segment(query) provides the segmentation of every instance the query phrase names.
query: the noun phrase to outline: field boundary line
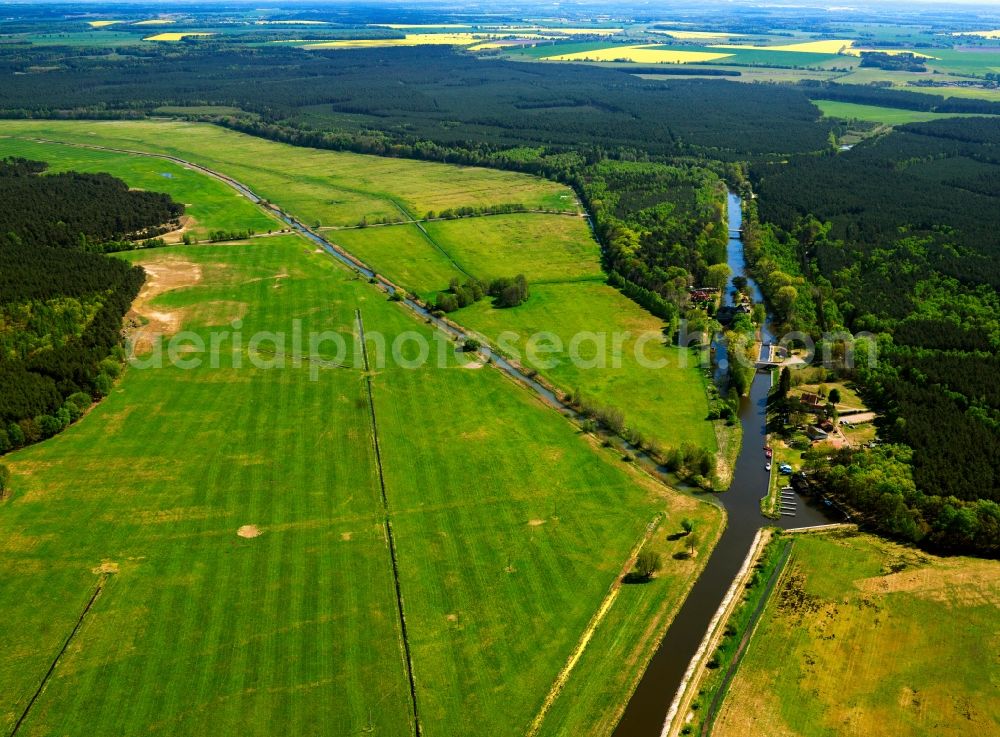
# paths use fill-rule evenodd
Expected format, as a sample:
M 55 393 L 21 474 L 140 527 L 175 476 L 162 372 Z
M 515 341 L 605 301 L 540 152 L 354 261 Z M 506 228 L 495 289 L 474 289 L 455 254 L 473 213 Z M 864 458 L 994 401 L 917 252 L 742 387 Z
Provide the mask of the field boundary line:
M 406 674 L 408 679 L 414 720 L 415 737 L 421 737 L 421 732 L 411 650 L 407 632 L 397 555 L 390 517 L 390 512 L 381 457 L 369 361 L 366 347 L 363 321 L 360 309 L 355 310 L 365 371 L 365 378 L 373 437 L 374 450 L 384 514 L 384 526 L 389 548 L 394 584 Z
M 392 203 L 404 216 L 408 218 L 408 223 L 413 224 L 420 232 L 427 241 L 437 250 L 459 271 L 471 279 L 476 278 L 457 262 L 455 258 L 436 241 L 427 231 L 422 224 L 423 220 L 417 219 L 395 199 L 389 198 Z
M 400 226 L 410 224 L 433 222 L 447 222 L 460 220 L 525 214 L 530 215 L 547 215 L 578 218 L 583 219 L 587 215 L 576 212 L 538 209 L 524 209 L 507 212 L 486 212 L 450 217 L 417 218 L 405 213 L 409 220 L 378 223 L 371 223 L 351 225 L 339 225 L 321 226 L 314 229 L 319 232 L 365 229 Z
M 607 593 L 582 634 L 570 657 L 559 673 L 544 700 L 541 708 L 532 721 L 525 737 L 535 737 L 540 729 L 548 712 L 567 682 L 574 668 L 583 655 L 597 628 L 604 619 L 616 600 L 625 576 L 630 572 L 641 550 L 651 538 L 664 518 L 664 513 L 660 512 L 651 520 L 639 541 L 633 548 L 621 570 L 612 583 Z
M 101 574 L 95 589 L 79 617 L 75 625 L 51 664 L 40 684 L 11 731 L 9 737 L 15 737 L 27 718 L 30 711 L 47 685 L 59 662 L 83 624 L 85 618 L 101 593 L 107 580 L 107 574 Z

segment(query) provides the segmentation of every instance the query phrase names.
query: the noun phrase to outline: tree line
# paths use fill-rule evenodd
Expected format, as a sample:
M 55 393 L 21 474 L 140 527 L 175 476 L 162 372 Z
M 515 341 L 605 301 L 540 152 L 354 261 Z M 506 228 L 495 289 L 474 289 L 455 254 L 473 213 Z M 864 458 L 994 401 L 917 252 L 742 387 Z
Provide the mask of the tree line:
M 124 354 L 122 347 L 122 320 L 144 281 L 143 269 L 99 253 L 104 243 L 121 244 L 137 233 L 154 232 L 183 210 L 163 194 L 130 191 L 125 183 L 108 175 L 44 174 L 44 163 L 10 159 L 0 162 L 0 191 L 18 205 L 0 211 L 0 453 L 49 437 L 80 417 L 94 400 L 106 395 L 120 372 Z

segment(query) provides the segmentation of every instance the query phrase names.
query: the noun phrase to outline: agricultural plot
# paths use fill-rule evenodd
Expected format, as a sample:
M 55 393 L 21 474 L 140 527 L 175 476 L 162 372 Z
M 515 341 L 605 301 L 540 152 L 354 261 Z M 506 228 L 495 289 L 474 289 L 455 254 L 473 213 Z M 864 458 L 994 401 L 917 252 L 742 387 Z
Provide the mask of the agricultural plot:
M 24 724 L 24 734 L 136 734 L 160 727 L 177 734 L 269 734 L 278 720 L 297 733 L 311 730 L 319 721 L 341 735 L 367 727 L 400 735 L 409 731 L 408 690 L 399 642 L 392 575 L 388 566 L 366 400 L 358 371 L 335 371 L 312 383 L 307 370 L 255 370 L 244 352 L 244 368 L 234 369 L 229 352 L 218 368 L 129 369 L 117 388 L 82 421 L 57 437 L 6 458 L 15 476 L 14 495 L 0 506 L 0 539 L 7 564 L 0 576 L 6 626 L 0 634 L 0 679 L 5 685 L 0 715 L 5 733 L 18 721 L 100 580 L 104 588 Z M 253 246 L 226 246 L 138 252 L 154 276 L 139 312 L 166 317 L 208 341 L 209 331 L 239 318 L 248 332 L 283 328 L 299 318 L 306 328 L 350 330 L 357 301 L 332 263 L 304 257 L 301 241 L 289 237 L 256 242 Z
M 627 425 L 661 444 L 676 447 L 687 441 L 715 451 L 716 441 L 712 425 L 705 420 L 708 411 L 704 380 L 696 351 L 682 351 L 668 344 L 662 333 L 662 323 L 602 281 L 531 286 L 531 299 L 519 307 L 501 310 L 484 301 L 454 313 L 456 320 L 496 342 L 506 330 L 518 337 L 504 340 L 499 346 L 502 352 L 524 361 L 565 391 L 579 395 L 590 405 L 619 407 Z M 529 336 L 556 335 L 557 341 L 539 337 L 529 345 Z
M 256 331 L 288 331 L 300 319 L 303 331 L 329 330 L 354 343 L 358 308 L 368 334 L 431 333 L 377 291 L 296 237 L 282 236 L 240 245 L 163 249 L 128 254 L 149 267 L 153 287 L 140 297 L 139 312 L 210 342 L 212 331 L 240 329 L 247 340 L 224 342 L 218 367 L 129 369 L 115 391 L 81 422 L 55 438 L 8 457 L 15 478 L 13 496 L 0 506 L 0 539 L 8 564 L 0 578 L 9 626 L 0 633 L 0 675 L 7 686 L 0 712 L 6 730 L 16 722 L 100 582 L 104 586 L 23 726 L 29 734 L 137 733 L 164 727 L 176 734 L 269 733 L 279 719 L 292 731 L 413 733 L 408 677 L 401 642 L 366 384 L 360 363 L 322 369 L 313 382 L 309 362 L 249 340 Z M 576 433 L 571 425 L 492 369 L 406 368 L 390 363 L 371 374 L 381 462 L 398 558 L 421 724 L 425 734 L 522 734 L 650 520 L 664 510 L 670 520 L 695 513 L 710 527 L 721 521 L 714 508 L 668 492 Z M 661 574 L 675 598 L 690 584 L 694 567 L 670 560 Z M 618 615 L 628 619 L 628 599 Z
M 595 406 L 621 408 L 628 425 L 667 446 L 690 441 L 714 451 L 716 447 L 702 375 L 695 355 L 664 345 L 660 322 L 606 284 L 587 280 L 600 279 L 597 247 L 582 218 L 526 213 L 426 223 L 426 245 L 412 229 L 394 238 L 395 225 L 331 232 L 333 241 L 358 247 L 358 256 L 374 256 L 372 266 L 410 291 L 425 296 L 447 287 L 451 274 L 464 278 L 463 269 L 479 278 L 523 274 L 538 281 L 527 304 L 511 310 L 496 310 L 487 301 L 453 314 L 454 319 L 494 340 L 505 330 L 516 330 L 524 342 L 534 332 L 552 331 L 563 341 L 557 367 L 536 366 L 563 391 L 578 393 Z M 170 153 L 214 167 L 252 185 L 256 191 L 310 223 L 353 225 L 365 205 L 374 204 L 385 218 L 405 219 L 451 208 L 518 202 L 527 206 L 576 212 L 577 204 L 569 189 L 551 182 L 504 172 L 295 148 L 200 124 L 170 123 L 69 123 L 13 121 L 0 124 L 0 132 L 24 137 L 33 135 Z M 579 347 L 584 359 L 605 355 L 607 368 L 592 368 L 588 360 L 577 366 L 570 361 L 570 342 L 575 335 L 592 332 L 607 334 L 602 348 L 581 340 Z M 635 356 L 638 335 L 651 336 L 639 347 L 654 368 L 644 368 Z M 617 348 L 612 341 L 615 333 L 631 332 Z M 415 258 L 392 258 L 401 249 Z
M 513 309 L 495 309 L 489 299 L 451 314 L 453 320 L 476 331 L 507 355 L 535 368 L 564 391 L 576 393 L 594 405 L 620 407 L 629 426 L 670 446 L 690 441 L 714 450 L 715 440 L 711 425 L 703 420 L 708 410 L 696 354 L 666 346 L 661 323 L 606 284 L 600 270 L 598 249 L 582 219 L 534 214 L 516 214 L 424 223 L 425 233 L 413 225 L 376 227 L 331 232 L 332 239 L 402 287 L 427 299 L 445 288 L 453 277 L 463 281 L 471 276 L 484 280 L 524 273 L 532 293 L 527 303 Z M 546 342 L 540 352 L 528 354 L 528 337 L 546 332 L 557 336 L 561 347 Z M 646 335 L 638 352 L 657 367 L 644 367 L 637 359 L 637 340 Z M 601 345 L 580 337 L 601 332 Z M 506 330 L 517 336 L 500 345 L 497 341 Z M 623 336 L 615 346 L 615 333 Z M 543 343 L 532 343 L 532 351 Z
M 251 230 L 261 233 L 284 226 L 277 220 L 266 214 L 232 189 L 220 182 L 172 162 L 158 159 L 0 136 L 0 158 L 14 156 L 48 162 L 50 171 L 107 172 L 123 180 L 132 188 L 169 193 L 174 200 L 185 204 L 184 232 L 189 233 L 196 239 L 208 239 L 210 232 L 222 230 L 228 232 Z M 179 233 L 166 235 L 168 240 L 181 238 Z
M 204 37 L 214 35 L 209 32 L 166 32 L 143 38 L 144 41 L 152 41 L 165 42 L 180 41 L 185 38 Z
M 600 251 L 584 218 L 530 214 L 512 214 L 485 217 L 429 222 L 424 226 L 431 240 L 466 271 L 483 280 L 487 280 L 524 273 L 531 283 L 541 283 L 604 279 L 599 263 Z
M 299 216 L 310 225 L 330 226 L 334 225 L 353 226 L 365 219 L 373 223 L 383 219 L 403 221 L 432 211 L 515 203 L 528 207 L 578 213 L 579 206 L 571 191 L 559 184 L 534 177 L 475 167 L 463 167 L 304 148 L 281 144 L 205 124 L 178 122 L 90 122 L 83 124 L 52 122 L 7 121 L 0 123 L 0 135 L 12 135 L 19 138 L 42 137 L 180 156 L 217 169 L 253 185 L 258 193 Z
M 693 53 L 726 54 L 725 58 L 717 63 L 727 65 L 749 66 L 760 65 L 778 67 L 818 67 L 825 68 L 832 67 L 855 66 L 858 62 L 857 58 L 838 55 L 836 51 L 828 52 L 820 50 L 823 46 L 811 51 L 807 48 L 791 49 L 779 46 L 754 46 L 742 44 L 714 44 L 706 46 L 684 46 L 664 45 L 656 47 L 665 50 L 682 48 Z
M 824 116 L 849 120 L 857 120 L 881 123 L 885 125 L 902 125 L 907 123 L 922 122 L 957 117 L 974 117 L 970 114 L 925 112 L 834 101 L 820 100 L 813 100 L 814 104 L 822 111 Z
M 731 49 L 751 48 L 766 51 L 817 54 L 835 54 L 842 53 L 852 48 L 854 42 L 850 40 L 828 39 L 830 40 L 811 41 L 789 44 L 781 44 L 758 46 L 750 46 L 731 44 L 723 44 L 713 45 L 712 48 Z
M 359 258 L 374 269 L 377 273 L 388 277 L 397 285 L 426 300 L 432 300 L 437 292 L 447 288 L 452 279 L 464 280 L 470 278 L 450 258 L 431 242 L 426 234 L 413 223 L 326 232 L 325 236 Z
M 716 51 L 690 51 L 677 48 L 648 45 L 616 45 L 614 46 L 569 53 L 563 53 L 542 57 L 548 61 L 626 61 L 636 63 L 664 63 L 677 64 L 697 62 L 708 62 L 726 58 L 729 54 Z
M 835 533 L 796 538 L 790 560 L 771 598 L 726 697 L 712 733 L 718 737 L 752 734 L 785 735 L 960 735 L 993 733 L 1000 722 L 998 663 L 1000 636 L 996 626 L 1000 612 L 1000 565 L 995 561 L 961 558 L 939 558 L 867 535 Z

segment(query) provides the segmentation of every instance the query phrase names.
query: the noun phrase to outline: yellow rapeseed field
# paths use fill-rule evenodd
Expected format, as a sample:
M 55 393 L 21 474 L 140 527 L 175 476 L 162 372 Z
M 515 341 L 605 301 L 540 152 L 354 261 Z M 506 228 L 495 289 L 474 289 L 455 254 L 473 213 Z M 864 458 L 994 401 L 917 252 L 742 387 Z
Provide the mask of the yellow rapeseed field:
M 956 32 L 951 35 L 955 36 L 979 36 L 991 39 L 1000 39 L 1000 28 L 995 30 L 965 32 Z
M 880 53 L 895 56 L 903 54 L 911 54 L 915 57 L 927 59 L 933 59 L 938 58 L 927 54 L 915 51 L 911 49 L 880 49 L 853 47 L 844 51 L 845 54 L 853 56 L 860 56 L 862 52 L 871 53 Z
M 744 36 L 746 34 L 704 31 L 694 31 L 674 30 L 664 31 L 657 30 L 649 32 L 668 36 L 677 39 L 687 39 L 691 40 L 736 37 Z
M 181 40 L 186 37 L 201 37 L 215 35 L 207 32 L 167 32 L 144 38 L 145 41 L 164 41 L 168 42 Z
M 487 41 L 499 34 L 446 33 L 438 34 L 429 33 L 427 34 L 408 34 L 402 39 L 350 39 L 325 41 L 304 45 L 305 49 L 346 48 L 359 48 L 428 45 L 468 45 L 478 41 Z
M 767 51 L 779 51 L 809 53 L 822 53 L 835 54 L 851 49 L 855 41 L 831 39 L 827 40 L 805 42 L 785 45 L 755 46 L 724 44 L 712 45 L 712 48 L 739 49 L 747 49 Z
M 673 63 L 678 64 L 696 62 L 711 61 L 731 56 L 731 54 L 720 53 L 685 51 L 660 48 L 655 45 L 637 45 L 633 46 L 617 46 L 601 49 L 544 57 L 545 60 L 564 61 L 626 61 L 638 63 Z

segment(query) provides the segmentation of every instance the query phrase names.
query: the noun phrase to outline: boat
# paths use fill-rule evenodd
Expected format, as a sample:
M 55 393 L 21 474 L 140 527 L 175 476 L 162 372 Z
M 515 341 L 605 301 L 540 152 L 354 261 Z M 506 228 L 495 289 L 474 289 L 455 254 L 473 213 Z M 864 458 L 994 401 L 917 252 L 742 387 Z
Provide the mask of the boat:
M 771 463 L 767 463 L 765 467 L 765 470 L 769 472 L 771 469 Z

